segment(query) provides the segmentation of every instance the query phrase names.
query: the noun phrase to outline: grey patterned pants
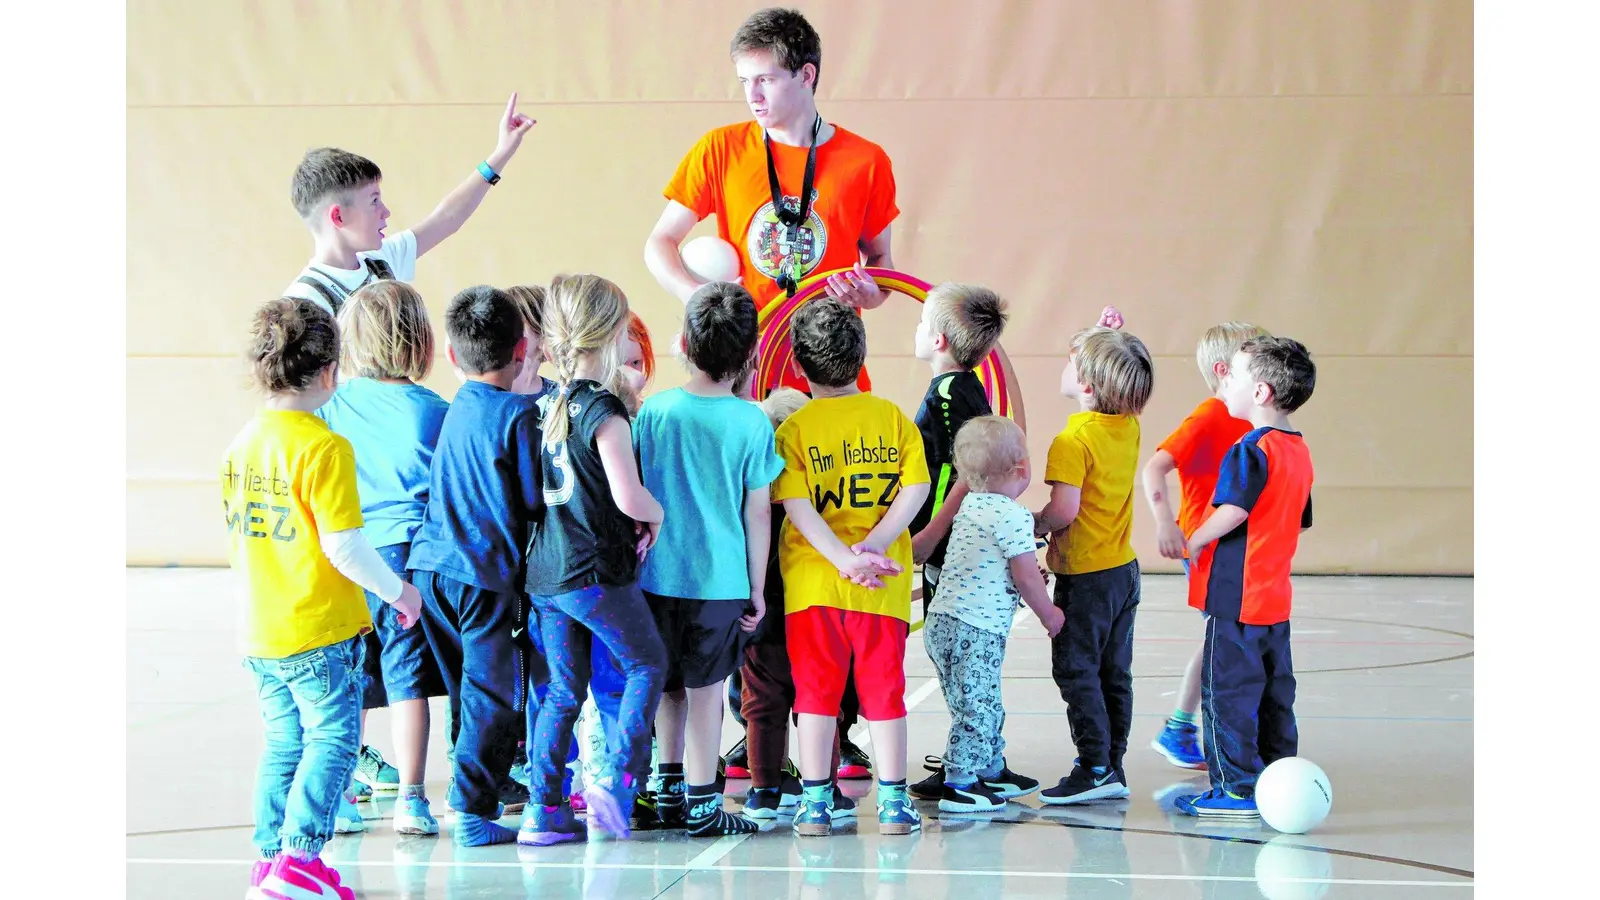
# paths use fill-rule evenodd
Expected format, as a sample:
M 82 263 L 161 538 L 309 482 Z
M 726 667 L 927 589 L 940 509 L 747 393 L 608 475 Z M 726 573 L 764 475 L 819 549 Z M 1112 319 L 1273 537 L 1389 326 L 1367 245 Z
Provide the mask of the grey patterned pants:
M 968 784 L 978 776 L 996 776 L 1004 766 L 1004 742 L 1002 731 L 1005 718 L 1001 690 L 1001 675 L 1007 638 L 974 627 L 950 615 L 935 613 L 929 617 L 923 630 L 925 646 L 938 673 L 942 690 L 952 719 L 944 760 L 947 782 Z

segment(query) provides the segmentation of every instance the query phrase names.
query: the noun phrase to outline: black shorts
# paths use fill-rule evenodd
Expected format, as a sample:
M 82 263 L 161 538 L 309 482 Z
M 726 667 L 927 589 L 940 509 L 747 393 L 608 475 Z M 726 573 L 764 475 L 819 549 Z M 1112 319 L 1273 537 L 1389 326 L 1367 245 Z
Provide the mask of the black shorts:
M 664 691 L 699 688 L 720 684 L 742 665 L 745 647 L 752 636 L 739 628 L 739 618 L 754 611 L 749 601 L 729 600 L 702 600 L 668 597 L 645 592 L 645 597 L 651 609 L 668 656 L 667 674 Z

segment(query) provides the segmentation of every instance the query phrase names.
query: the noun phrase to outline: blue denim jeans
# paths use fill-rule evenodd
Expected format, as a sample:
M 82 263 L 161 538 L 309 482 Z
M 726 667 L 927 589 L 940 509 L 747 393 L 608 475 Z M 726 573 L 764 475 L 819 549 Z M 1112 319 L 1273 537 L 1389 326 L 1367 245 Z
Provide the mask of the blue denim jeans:
M 628 774 L 640 785 L 648 774 L 651 754 L 651 729 L 666 675 L 666 653 L 652 613 L 636 583 L 621 587 L 596 585 L 555 596 L 532 595 L 551 677 L 528 746 L 530 791 L 534 800 L 552 806 L 567 799 L 561 795 L 562 778 L 580 708 L 590 683 L 592 643 L 604 644 L 625 682 L 615 729 L 608 731 L 608 753 L 611 770 Z
M 254 841 L 265 858 L 289 848 L 316 856 L 333 834 L 340 797 L 350 782 L 357 760 L 364 675 L 363 671 L 364 637 L 358 637 L 280 659 L 246 657 L 243 664 L 255 678 L 266 735 L 254 797 Z
M 591 643 L 591 673 L 589 685 L 602 726 L 608 743 L 617 732 L 619 713 L 626 682 L 605 645 L 596 638 Z M 533 748 L 540 708 L 548 691 L 548 672 L 540 666 L 537 672 L 531 672 L 526 709 L 525 739 L 527 747 Z M 537 609 L 532 607 L 530 602 L 528 631 L 535 651 L 541 658 L 545 657 Z M 580 759 L 578 742 L 573 740 L 567 755 L 567 769 L 562 779 L 562 795 L 571 795 L 573 765 Z M 524 777 L 531 785 L 535 776 L 531 752 L 524 763 Z

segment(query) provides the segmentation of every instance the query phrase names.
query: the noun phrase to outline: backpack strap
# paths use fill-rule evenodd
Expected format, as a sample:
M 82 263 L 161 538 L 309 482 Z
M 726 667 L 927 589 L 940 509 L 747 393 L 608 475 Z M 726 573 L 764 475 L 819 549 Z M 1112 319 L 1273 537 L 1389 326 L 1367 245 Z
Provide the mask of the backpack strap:
M 326 301 L 335 316 L 337 316 L 344 304 L 344 297 L 337 294 L 327 285 L 317 279 L 307 275 L 304 275 L 297 279 L 297 283 L 309 286 L 318 292 Z
M 369 276 L 368 282 L 379 280 L 396 280 L 393 270 L 385 260 L 375 257 L 370 257 L 364 260 Z

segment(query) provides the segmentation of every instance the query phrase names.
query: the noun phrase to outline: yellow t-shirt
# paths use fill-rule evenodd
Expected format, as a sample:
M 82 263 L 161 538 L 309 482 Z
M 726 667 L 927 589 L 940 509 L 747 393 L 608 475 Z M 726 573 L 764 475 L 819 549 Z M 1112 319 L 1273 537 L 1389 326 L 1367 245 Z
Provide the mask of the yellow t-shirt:
M 1140 429 L 1137 417 L 1089 412 L 1071 414 L 1065 428 L 1054 438 L 1048 452 L 1045 481 L 1080 487 L 1081 496 L 1078 516 L 1065 530 L 1054 535 L 1045 554 L 1048 568 L 1056 574 L 1083 574 L 1118 567 L 1136 559 L 1131 540 L 1134 491 L 1140 446 Z
M 773 502 L 806 497 L 846 547 L 864 539 L 884 516 L 903 485 L 925 484 L 929 479 L 920 432 L 912 420 L 891 402 L 866 393 L 811 400 L 776 430 L 776 446 L 786 466 L 773 485 Z M 898 535 L 886 553 L 903 567 L 900 575 L 884 579 L 884 588 L 868 589 L 849 582 L 786 518 L 780 534 L 779 563 L 784 583 L 785 615 L 820 606 L 894 617 L 909 622 L 912 584 L 912 562 L 909 530 Z
M 357 492 L 356 466 L 352 445 L 310 412 L 263 410 L 233 441 L 222 460 L 221 477 L 224 515 L 229 537 L 229 559 L 246 592 L 240 631 L 243 651 L 247 656 L 276 659 L 346 640 L 371 629 L 371 621 L 363 590 L 335 569 L 320 546 L 320 534 L 358 528 L 364 524 Z

